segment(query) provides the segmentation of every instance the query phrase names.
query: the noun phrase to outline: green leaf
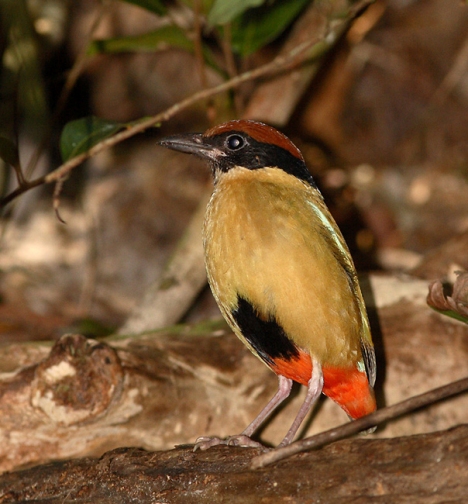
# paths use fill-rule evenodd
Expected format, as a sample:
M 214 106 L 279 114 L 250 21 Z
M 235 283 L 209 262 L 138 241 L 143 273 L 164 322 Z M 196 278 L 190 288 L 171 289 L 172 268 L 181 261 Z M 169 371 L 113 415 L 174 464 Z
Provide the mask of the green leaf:
M 262 5 L 267 0 L 239 0 L 235 1 L 231 0 L 215 0 L 208 15 L 208 22 L 211 26 L 216 25 L 221 25 L 230 22 L 235 18 L 243 13 L 248 9 Z
M 94 40 L 88 47 L 88 55 L 92 55 L 102 53 L 116 53 L 146 51 L 151 52 L 166 49 L 171 46 L 189 50 L 193 50 L 193 42 L 189 40 L 183 30 L 175 26 L 167 26 L 141 35 L 106 39 L 102 40 Z
M 232 24 L 232 46 L 234 51 L 242 56 L 247 56 L 272 41 L 285 31 L 286 29 L 310 2 L 310 0 L 278 0 L 272 5 L 266 5 L 246 12 Z
M 466 323 L 464 324 L 468 324 L 468 318 L 461 314 L 455 311 L 451 310 L 441 310 L 432 306 L 429 306 L 436 311 L 441 314 L 457 320 Z
M 141 35 L 106 39 L 102 40 L 95 40 L 88 46 L 87 55 L 106 54 L 128 52 L 152 52 L 166 49 L 171 46 L 194 53 L 194 45 L 192 40 L 188 39 L 185 32 L 178 27 L 170 25 Z M 205 45 L 203 48 L 203 54 L 207 64 L 219 71 L 218 67 L 210 50 Z
M 1 159 L 11 166 L 17 168 L 19 167 L 19 162 L 18 151 L 17 147 L 14 142 L 0 135 L 0 159 Z
M 158 15 L 162 15 L 166 14 L 167 10 L 163 2 L 159 0 L 122 0 L 128 3 L 133 4 L 138 6 L 153 13 Z
M 101 141 L 111 136 L 126 127 L 127 125 L 111 121 L 107 121 L 94 116 L 87 117 L 72 121 L 66 124 L 62 132 L 60 140 L 60 146 L 62 158 L 64 162 L 74 157 L 87 151 Z

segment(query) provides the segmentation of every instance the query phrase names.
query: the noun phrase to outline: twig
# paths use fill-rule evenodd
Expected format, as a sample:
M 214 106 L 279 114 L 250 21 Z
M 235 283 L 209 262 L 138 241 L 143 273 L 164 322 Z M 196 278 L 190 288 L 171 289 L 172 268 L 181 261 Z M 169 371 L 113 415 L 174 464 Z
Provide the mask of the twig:
M 41 176 L 31 181 L 26 181 L 9 194 L 0 200 L 0 208 L 5 206 L 12 201 L 17 197 L 27 191 L 38 186 L 42 185 L 46 183 L 45 176 Z
M 468 39 L 467 37 L 457 53 L 452 66 L 433 95 L 430 102 L 433 105 L 442 106 L 448 97 L 460 82 L 466 75 L 468 63 Z
M 224 25 L 223 36 L 221 39 L 221 45 L 226 65 L 226 69 L 230 78 L 234 78 L 238 73 L 234 56 L 232 49 L 232 28 L 231 23 L 226 23 L 228 24 Z M 234 90 L 234 105 L 237 115 L 240 115 L 242 110 L 242 100 L 238 90 Z
M 308 60 L 322 56 L 325 52 L 324 47 L 329 48 L 333 46 L 336 40 L 335 33 L 341 33 L 344 24 L 348 24 L 359 15 L 369 5 L 375 0 L 362 0 L 351 6 L 348 17 L 329 26 L 326 35 L 321 39 L 314 38 L 298 45 L 286 54 L 281 54 L 265 65 L 241 74 L 217 86 L 199 91 L 162 112 L 153 116 L 142 120 L 115 135 L 100 142 L 87 151 L 67 161 L 44 177 L 32 180 L 27 185 L 19 187 L 14 191 L 0 200 L 0 207 L 5 206 L 18 196 L 31 188 L 44 183 L 55 183 L 65 176 L 74 168 L 89 158 L 161 122 L 166 121 L 178 113 L 197 102 L 234 88 L 245 82 L 289 70 Z
M 202 18 L 202 8 L 203 8 L 201 0 L 195 0 L 193 4 L 194 22 L 194 53 L 202 90 L 208 88 L 208 80 L 205 61 L 204 62 L 202 37 L 203 33 Z M 215 114 L 213 101 L 210 97 L 206 103 L 206 114 L 209 124 L 213 125 Z
M 68 99 L 70 94 L 83 70 L 88 59 L 87 49 L 89 42 L 98 28 L 105 14 L 108 7 L 108 2 L 103 2 L 92 24 L 85 42 L 74 64 L 68 73 L 65 83 L 56 103 L 50 122 L 53 126 L 60 116 Z M 50 141 L 50 133 L 49 128 L 44 134 L 41 141 L 32 154 L 27 164 L 26 175 L 28 178 L 32 174 L 43 151 Z
M 193 4 L 194 12 L 194 29 L 195 33 L 194 38 L 194 49 L 196 64 L 197 64 L 200 81 L 202 88 L 206 88 L 208 84 L 207 85 L 207 80 L 205 64 L 203 56 L 202 37 L 201 14 L 201 9 L 200 0 L 195 0 Z
M 254 457 L 251 463 L 251 468 L 256 469 L 264 467 L 273 463 L 284 459 L 298 453 L 318 448 L 330 443 L 358 433 L 421 408 L 435 403 L 468 390 L 468 377 L 435 389 L 422 394 L 415 396 L 391 406 L 378 410 L 371 414 L 356 420 L 281 448 L 276 449 L 264 454 Z
M 60 196 L 63 186 L 65 182 L 68 178 L 68 174 L 57 181 L 55 185 L 53 196 L 53 206 L 57 219 L 63 224 L 67 223 L 62 219 L 62 218 L 59 211 L 60 201 Z

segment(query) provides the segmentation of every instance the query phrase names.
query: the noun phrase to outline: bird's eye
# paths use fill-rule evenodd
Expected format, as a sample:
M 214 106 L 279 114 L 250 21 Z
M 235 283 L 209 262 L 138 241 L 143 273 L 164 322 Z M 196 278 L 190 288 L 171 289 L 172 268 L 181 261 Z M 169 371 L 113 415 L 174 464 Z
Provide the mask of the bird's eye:
M 239 135 L 235 134 L 228 137 L 226 141 L 226 144 L 229 150 L 238 150 L 245 146 L 245 141 L 243 137 Z

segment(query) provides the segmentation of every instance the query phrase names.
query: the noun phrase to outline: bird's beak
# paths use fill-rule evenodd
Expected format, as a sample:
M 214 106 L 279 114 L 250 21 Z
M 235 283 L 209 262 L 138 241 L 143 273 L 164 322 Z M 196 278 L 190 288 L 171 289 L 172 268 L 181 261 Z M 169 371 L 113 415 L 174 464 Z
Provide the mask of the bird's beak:
M 173 150 L 194 154 L 203 158 L 214 159 L 221 154 L 218 149 L 206 142 L 205 137 L 201 134 L 184 134 L 180 135 L 176 135 L 165 138 L 158 142 L 160 145 Z

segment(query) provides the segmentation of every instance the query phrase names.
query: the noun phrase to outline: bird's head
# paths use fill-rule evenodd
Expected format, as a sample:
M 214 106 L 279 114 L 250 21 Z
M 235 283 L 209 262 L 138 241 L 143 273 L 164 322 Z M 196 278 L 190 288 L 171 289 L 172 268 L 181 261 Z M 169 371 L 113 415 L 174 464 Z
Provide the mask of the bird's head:
M 280 168 L 289 174 L 307 182 L 316 187 L 313 179 L 307 168 L 303 157 L 299 149 L 283 134 L 272 127 L 262 123 L 248 120 L 235 120 L 214 127 L 201 134 L 188 134 L 176 135 L 163 139 L 159 143 L 168 148 L 179 151 L 194 154 L 209 161 L 211 166 L 215 181 L 221 176 L 229 171 L 240 167 L 253 170 L 271 167 Z

